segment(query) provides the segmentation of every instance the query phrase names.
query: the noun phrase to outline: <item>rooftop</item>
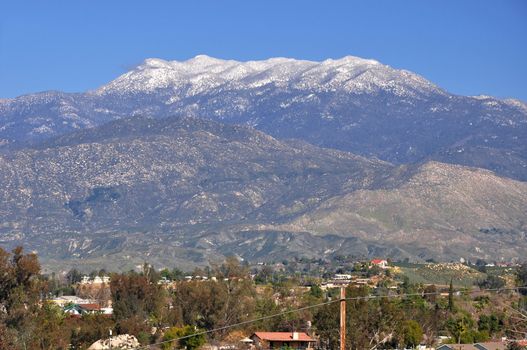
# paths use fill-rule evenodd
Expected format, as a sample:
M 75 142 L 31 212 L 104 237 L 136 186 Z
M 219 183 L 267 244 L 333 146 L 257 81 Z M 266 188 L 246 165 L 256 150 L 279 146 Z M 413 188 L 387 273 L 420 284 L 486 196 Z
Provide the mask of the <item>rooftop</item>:
M 316 341 L 304 332 L 296 332 L 298 336 L 297 339 L 293 339 L 293 332 L 255 332 L 254 335 L 263 340 L 270 341 L 285 341 L 289 342 L 294 341 L 302 341 L 313 342 Z

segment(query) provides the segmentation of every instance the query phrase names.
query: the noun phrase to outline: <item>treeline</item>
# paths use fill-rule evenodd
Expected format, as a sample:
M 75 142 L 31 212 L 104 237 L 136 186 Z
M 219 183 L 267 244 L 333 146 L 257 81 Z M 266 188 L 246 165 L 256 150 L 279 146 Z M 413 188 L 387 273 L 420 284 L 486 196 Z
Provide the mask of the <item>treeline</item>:
M 249 275 L 248 268 L 239 264 L 238 260 L 230 258 L 212 271 L 217 281 L 180 281 L 169 285 L 158 282 L 167 272 L 160 273 L 146 263 L 142 272 L 112 273 L 108 298 L 112 299 L 113 315 L 86 315 L 80 318 L 73 318 L 63 313 L 61 309 L 47 301 L 50 291 L 58 286 L 52 276 L 41 276 L 37 255 L 25 254 L 20 247 L 9 253 L 0 248 L 0 349 L 85 349 L 95 341 L 107 338 L 110 328 L 114 334 L 133 334 L 143 344 L 152 344 L 192 334 L 200 330 L 211 330 L 252 320 L 258 321 L 220 330 L 204 336 L 187 338 L 179 344 L 172 342 L 163 343 L 159 348 L 168 349 L 185 346 L 189 349 L 197 348 L 205 342 L 236 341 L 254 331 L 308 331 L 320 337 L 320 349 L 338 349 L 339 302 L 305 309 L 299 312 L 287 312 L 338 299 L 338 290 L 322 291 L 318 285 L 307 288 L 300 287 L 288 279 L 265 285 L 256 285 Z M 481 293 L 475 296 L 468 292 L 457 295 L 452 288 L 448 297 L 441 297 L 435 287 L 411 284 L 405 279 L 398 290 L 347 287 L 347 323 L 347 348 L 362 349 L 381 344 L 383 348 L 409 347 L 424 342 L 432 345 L 438 335 L 447 335 L 456 343 L 483 341 L 504 336 L 516 338 L 523 332 L 527 332 L 527 320 L 517 316 L 527 309 L 526 297 L 512 291 L 500 293 Z M 527 264 L 517 270 L 517 285 L 527 285 Z

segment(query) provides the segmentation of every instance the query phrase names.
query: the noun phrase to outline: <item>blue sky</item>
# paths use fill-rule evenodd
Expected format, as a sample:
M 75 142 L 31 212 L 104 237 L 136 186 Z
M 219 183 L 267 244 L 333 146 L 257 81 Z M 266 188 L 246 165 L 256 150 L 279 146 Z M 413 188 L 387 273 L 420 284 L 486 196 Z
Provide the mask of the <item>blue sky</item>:
M 46 1 L 2 0 L 0 8 L 0 99 L 45 90 L 84 91 L 104 84 L 149 57 L 183 60 L 201 54 L 222 58 L 246 60 L 281 56 L 315 60 L 351 55 L 374 59 L 394 67 L 411 70 L 454 93 L 467 95 L 486 94 L 502 97 L 517 97 L 527 102 L 527 1 L 444 0 L 370 1 L 304 1 L 285 0 L 239 1 L 221 0 L 163 1 L 101 0 L 79 1 Z

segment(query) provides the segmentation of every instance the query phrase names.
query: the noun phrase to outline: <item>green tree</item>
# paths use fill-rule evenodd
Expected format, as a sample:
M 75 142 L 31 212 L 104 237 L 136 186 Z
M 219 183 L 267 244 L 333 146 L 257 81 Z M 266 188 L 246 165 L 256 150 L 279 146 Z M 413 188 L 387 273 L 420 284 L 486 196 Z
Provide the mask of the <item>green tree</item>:
M 504 287 L 505 285 L 505 280 L 498 276 L 494 275 L 489 275 L 483 280 L 481 280 L 477 282 L 478 286 L 482 289 L 499 289 Z
M 449 318 L 446 324 L 446 327 L 453 339 L 458 343 L 474 343 L 474 338 L 472 330 L 474 323 L 471 317 L 467 314 L 462 314 L 454 318 Z
M 495 314 L 490 314 L 492 315 L 481 315 L 478 321 L 478 330 L 481 331 L 486 331 L 490 335 L 497 333 L 501 331 L 503 326 L 503 320 Z
M 100 339 L 105 339 L 108 335 L 110 329 L 115 330 L 115 323 L 113 319 L 101 314 L 94 314 L 92 315 L 85 315 L 81 318 L 71 318 L 67 320 L 63 334 L 70 336 L 71 349 L 83 349 L 89 347 L 91 344 Z
M 426 286 L 424 290 L 425 296 L 424 295 L 425 300 L 431 303 L 435 304 L 437 299 L 437 289 L 435 285 L 428 285 L 430 286 Z
M 220 267 L 219 272 L 220 277 L 229 278 L 247 278 L 249 273 L 247 266 L 241 265 L 239 259 L 234 256 L 228 256 L 225 261 Z
M 339 349 L 339 303 L 333 303 L 319 308 L 318 307 L 314 315 L 314 324 L 316 332 L 320 335 L 321 345 L 326 349 Z
M 523 295 L 527 296 L 527 262 L 525 262 L 518 268 L 517 273 L 518 286 L 521 287 L 526 287 L 520 289 L 520 293 Z
M 454 312 L 455 308 L 454 301 L 454 295 L 453 283 L 452 278 L 449 285 L 448 302 L 448 309 L 450 312 Z
M 419 345 L 423 337 L 423 331 L 420 325 L 414 320 L 408 320 L 403 322 L 402 327 L 403 342 L 406 347 L 410 347 L 414 348 L 415 346 Z
M 322 298 L 323 296 L 323 292 L 319 285 L 312 285 L 310 289 L 310 295 L 316 298 Z
M 125 274 L 113 274 L 111 279 L 110 286 L 114 318 L 117 322 L 118 328 L 121 332 L 133 331 L 132 334 L 142 331 L 147 326 L 144 321 L 147 320 L 157 325 L 163 317 L 164 306 L 166 303 L 166 293 L 163 287 L 150 279 L 151 275 L 139 274 L 132 272 Z
M 0 248 L 0 311 L 0 323 L 4 323 L 6 330 L 0 339 L 5 344 L 13 342 L 23 347 L 29 348 L 37 346 L 39 334 L 37 328 L 39 320 L 37 316 L 39 311 L 40 295 L 45 291 L 43 290 L 44 284 L 39 280 L 40 266 L 37 256 L 34 253 L 24 254 L 22 247 L 18 247 L 13 250 L 11 254 Z M 10 347 L 6 344 L 6 348 Z
M 253 313 L 256 293 L 250 280 L 246 279 L 242 280 L 220 281 L 200 281 L 182 282 L 176 285 L 172 295 L 173 312 L 180 316 L 180 324 L 194 325 L 200 328 L 209 329 L 216 328 L 240 322 L 246 320 L 248 316 Z M 226 333 L 224 332 L 218 332 L 213 335 L 221 338 Z
M 33 344 L 38 344 L 38 349 L 56 349 L 54 350 L 63 349 L 69 349 L 70 340 L 68 334 L 64 334 L 64 326 L 65 316 L 62 311 L 58 306 L 48 303 L 44 303 L 41 308 L 39 308 L 36 314 L 36 318 L 38 321 L 34 330 L 35 339 Z
M 197 349 L 204 344 L 206 340 L 204 334 L 193 335 L 201 331 L 197 328 L 189 325 L 182 327 L 172 327 L 166 331 L 163 337 L 163 344 L 160 345 L 163 350 L 168 350 L 172 349 L 183 348 L 189 350 Z
M 272 267 L 268 265 L 264 265 L 260 271 L 257 274 L 255 278 L 255 282 L 258 284 L 265 284 L 269 283 L 272 278 L 274 271 Z

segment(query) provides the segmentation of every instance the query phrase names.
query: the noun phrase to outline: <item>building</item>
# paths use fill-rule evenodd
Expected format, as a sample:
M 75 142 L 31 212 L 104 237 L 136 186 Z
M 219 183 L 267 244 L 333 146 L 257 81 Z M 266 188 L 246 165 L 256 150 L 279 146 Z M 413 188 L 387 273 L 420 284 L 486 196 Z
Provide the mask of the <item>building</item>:
M 63 310 L 67 314 L 74 316 L 80 316 L 90 314 L 100 314 L 110 316 L 113 314 L 113 308 L 110 307 L 104 308 L 99 305 L 95 303 L 88 303 L 84 304 L 71 304 L 64 306 Z
M 60 296 L 49 300 L 50 302 L 55 304 L 59 306 L 59 307 L 63 307 L 69 304 L 85 304 L 94 303 L 94 301 L 93 300 L 85 299 L 75 296 Z
M 250 337 L 256 349 L 279 349 L 286 346 L 293 349 L 298 349 L 309 350 L 314 349 L 316 340 L 304 332 L 256 332 Z
M 110 277 L 106 276 L 101 276 L 103 277 L 97 276 L 93 277 L 95 278 L 91 278 L 88 276 L 83 276 L 80 283 L 82 285 L 93 284 L 98 285 L 105 284 L 109 284 L 110 282 Z
M 383 269 L 387 269 L 388 268 L 388 264 L 387 260 L 383 259 L 373 259 L 372 261 L 371 259 L 371 264 L 375 266 L 377 266 Z
M 464 344 L 445 344 L 440 346 L 435 349 L 437 350 L 505 350 L 507 347 L 504 342 L 484 342 L 486 343 Z
M 350 274 L 335 274 L 334 277 L 335 280 L 350 280 L 352 279 L 352 275 Z

